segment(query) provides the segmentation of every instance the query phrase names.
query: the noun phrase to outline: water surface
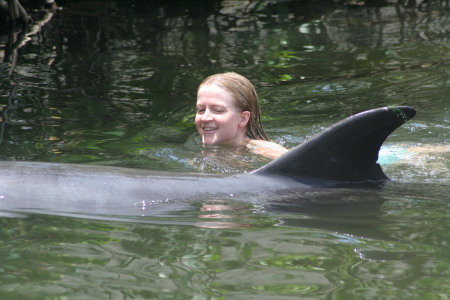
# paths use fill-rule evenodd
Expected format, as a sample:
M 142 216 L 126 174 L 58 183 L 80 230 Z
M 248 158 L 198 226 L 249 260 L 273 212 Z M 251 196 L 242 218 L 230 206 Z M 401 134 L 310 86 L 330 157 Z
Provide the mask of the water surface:
M 380 163 L 393 180 L 380 189 L 306 193 L 293 202 L 284 194 L 278 201 L 266 202 L 253 195 L 238 195 L 221 199 L 193 199 L 181 207 L 171 204 L 147 207 L 147 216 L 139 217 L 52 214 L 40 211 L 33 213 L 1 212 L 0 297 L 6 299 L 447 299 L 449 290 L 448 219 L 450 122 L 449 109 L 450 81 L 450 11 L 445 2 L 433 1 L 409 7 L 379 2 L 360 6 L 328 1 L 284 1 L 258 2 L 220 1 L 169 1 L 59 1 L 60 9 L 47 15 L 48 21 L 19 47 L 16 65 L 7 59 L 1 64 L 0 81 L 1 112 L 0 153 L 2 159 L 98 164 L 180 172 L 240 173 L 260 166 L 268 161 L 243 152 L 231 152 L 220 147 L 201 147 L 193 125 L 196 87 L 204 77 L 216 72 L 235 71 L 247 76 L 256 86 L 262 102 L 264 124 L 271 138 L 287 147 L 293 147 L 341 119 L 363 110 L 390 105 L 410 105 L 418 111 L 416 117 L 390 136 L 381 152 Z M 301 206 L 300 202 L 326 198 L 331 201 L 372 199 L 372 205 L 351 205 L 320 208 Z

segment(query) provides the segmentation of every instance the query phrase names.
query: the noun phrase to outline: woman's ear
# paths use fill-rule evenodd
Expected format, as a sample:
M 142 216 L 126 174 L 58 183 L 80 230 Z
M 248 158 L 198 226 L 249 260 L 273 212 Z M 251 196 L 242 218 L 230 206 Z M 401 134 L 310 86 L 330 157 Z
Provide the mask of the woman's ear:
M 246 127 L 250 119 L 250 114 L 252 114 L 248 111 L 243 111 L 241 114 L 241 116 L 239 124 L 240 127 Z

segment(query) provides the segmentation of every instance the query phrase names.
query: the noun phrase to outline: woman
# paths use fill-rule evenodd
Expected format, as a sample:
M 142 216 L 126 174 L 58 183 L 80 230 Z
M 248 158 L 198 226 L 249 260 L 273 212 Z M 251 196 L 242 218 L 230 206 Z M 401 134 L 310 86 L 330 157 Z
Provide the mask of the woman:
M 233 72 L 217 74 L 207 77 L 200 85 L 197 92 L 196 114 L 195 123 L 204 144 L 226 144 L 246 147 L 255 153 L 271 158 L 275 158 L 287 152 L 287 149 L 275 143 L 270 142 L 266 134 L 263 129 L 260 118 L 260 107 L 255 88 L 249 80 L 242 76 Z

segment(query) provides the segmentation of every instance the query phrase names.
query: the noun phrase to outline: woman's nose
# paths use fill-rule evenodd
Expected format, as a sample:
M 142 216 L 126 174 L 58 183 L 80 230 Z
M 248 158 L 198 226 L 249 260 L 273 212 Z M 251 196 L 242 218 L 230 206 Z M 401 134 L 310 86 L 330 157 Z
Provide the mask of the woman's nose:
M 202 115 L 202 116 L 201 120 L 204 121 L 209 121 L 213 119 L 212 116 L 211 112 L 207 109 L 206 109 Z

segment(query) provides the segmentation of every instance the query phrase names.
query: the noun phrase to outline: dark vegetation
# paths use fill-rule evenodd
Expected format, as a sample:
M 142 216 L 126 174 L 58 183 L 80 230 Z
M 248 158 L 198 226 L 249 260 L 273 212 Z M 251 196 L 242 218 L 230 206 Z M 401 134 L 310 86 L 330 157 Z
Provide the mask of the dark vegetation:
M 156 28 L 160 28 L 159 32 L 152 32 L 144 33 L 149 35 L 170 32 L 173 25 L 171 21 L 176 19 L 184 23 L 186 28 L 198 27 L 209 30 L 212 25 L 218 31 L 225 32 L 240 22 L 245 22 L 252 26 L 260 26 L 253 22 L 257 14 L 262 11 L 272 11 L 276 14 L 267 15 L 266 19 L 276 18 L 278 22 L 284 22 L 280 19 L 285 18 L 288 23 L 290 18 L 307 20 L 326 13 L 331 10 L 344 7 L 349 10 L 356 10 L 371 7 L 380 7 L 388 5 L 394 5 L 401 8 L 402 13 L 411 13 L 430 10 L 437 6 L 443 9 L 450 9 L 450 0 L 310 0 L 275 1 L 259 0 L 240 1 L 220 0 L 154 0 L 114 1 L 117 11 L 111 11 L 111 6 L 105 5 L 108 1 L 88 1 L 92 10 L 77 10 L 77 2 L 85 2 L 87 1 L 51 0 L 0 0 L 0 72 L 7 70 L 11 75 L 17 63 L 17 50 L 25 44 L 28 37 L 39 32 L 42 27 L 51 20 L 58 10 L 58 6 L 63 7 L 70 4 L 70 12 L 65 12 L 66 16 L 91 20 L 106 24 L 106 28 L 119 35 L 127 36 L 127 32 L 117 32 L 115 23 L 119 18 L 121 22 L 132 24 L 132 20 L 126 20 L 120 16 L 120 8 L 125 6 L 134 10 L 136 18 L 146 20 L 146 23 Z M 67 20 L 56 20 L 53 24 L 69 35 L 81 34 L 83 29 L 70 24 L 71 18 Z

